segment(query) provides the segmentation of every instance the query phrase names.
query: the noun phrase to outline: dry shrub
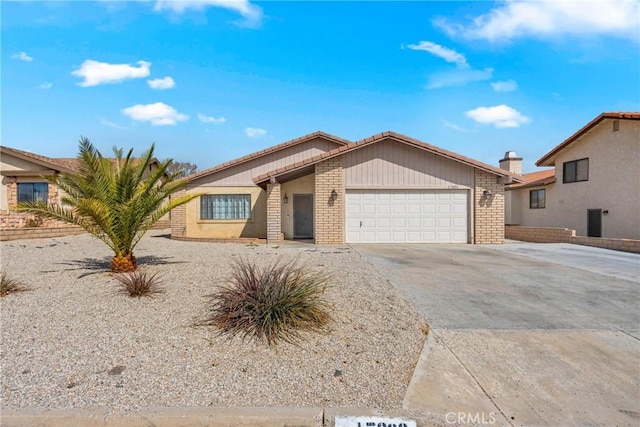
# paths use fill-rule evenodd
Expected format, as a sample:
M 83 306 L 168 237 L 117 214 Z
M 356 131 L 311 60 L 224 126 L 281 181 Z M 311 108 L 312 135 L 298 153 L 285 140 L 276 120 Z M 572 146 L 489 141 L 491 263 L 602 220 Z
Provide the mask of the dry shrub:
M 301 332 L 305 331 L 326 332 L 330 319 L 330 307 L 324 298 L 329 278 L 325 273 L 307 271 L 295 260 L 286 262 L 276 261 L 262 269 L 242 258 L 234 262 L 232 277 L 219 290 L 210 296 L 209 311 L 207 317 L 199 324 L 218 327 L 220 335 L 240 336 L 265 343 L 270 346 L 282 341 L 294 343 L 302 339 Z
M 127 294 L 131 297 L 151 297 L 155 294 L 163 292 L 163 290 L 160 285 L 161 283 L 158 277 L 158 273 L 150 273 L 141 269 L 130 272 L 118 274 L 114 278 L 119 282 L 122 292 Z
M 29 289 L 27 286 L 16 280 L 10 278 L 6 272 L 2 272 L 0 276 L 0 297 L 3 297 L 12 293 L 21 292 L 25 291 Z

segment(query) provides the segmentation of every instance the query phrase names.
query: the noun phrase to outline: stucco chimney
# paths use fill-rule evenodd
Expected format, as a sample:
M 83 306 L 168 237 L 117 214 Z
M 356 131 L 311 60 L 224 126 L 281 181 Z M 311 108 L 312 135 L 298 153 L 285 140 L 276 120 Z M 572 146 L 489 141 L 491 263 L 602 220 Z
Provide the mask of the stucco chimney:
M 510 172 L 518 174 L 522 174 L 522 163 L 523 157 L 517 157 L 516 151 L 507 151 L 504 156 L 504 158 L 499 161 L 499 167 Z

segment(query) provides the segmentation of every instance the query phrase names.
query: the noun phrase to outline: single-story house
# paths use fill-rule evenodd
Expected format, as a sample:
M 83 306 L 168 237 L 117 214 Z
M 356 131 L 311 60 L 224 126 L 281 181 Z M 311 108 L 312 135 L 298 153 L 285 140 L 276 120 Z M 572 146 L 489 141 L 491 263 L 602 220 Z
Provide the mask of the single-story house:
M 457 243 L 502 243 L 504 238 L 504 184 L 523 181 L 518 175 L 393 132 L 384 132 L 354 143 L 320 131 L 304 136 L 190 175 L 187 186 L 180 192 L 202 194 L 187 204 L 173 210 L 171 219 L 172 239 L 265 239 L 269 242 L 277 242 L 283 239 L 314 239 L 316 244 L 426 242 Z
M 52 158 L 5 146 L 0 146 L 0 174 L 1 178 L 0 193 L 0 228 L 11 228 L 27 226 L 33 215 L 14 211 L 12 207 L 22 201 L 44 201 L 51 204 L 61 204 L 62 191 L 58 189 L 56 185 L 49 182 L 45 177 L 55 176 L 61 173 L 73 173 L 78 170 L 80 162 L 79 158 Z M 51 226 L 63 225 L 58 221 L 46 219 L 42 225 Z M 159 163 L 154 159 L 149 167 L 154 167 Z M 168 218 L 162 222 L 168 227 Z
M 578 236 L 630 239 L 640 240 L 640 112 L 606 112 L 601 114 L 543 156 L 536 162 L 537 166 L 552 168 L 522 175 L 524 182 L 507 186 L 505 220 L 507 224 L 535 227 L 567 228 L 575 231 Z M 521 161 L 513 152 L 509 152 L 500 162 L 500 167 L 515 173 L 520 173 Z

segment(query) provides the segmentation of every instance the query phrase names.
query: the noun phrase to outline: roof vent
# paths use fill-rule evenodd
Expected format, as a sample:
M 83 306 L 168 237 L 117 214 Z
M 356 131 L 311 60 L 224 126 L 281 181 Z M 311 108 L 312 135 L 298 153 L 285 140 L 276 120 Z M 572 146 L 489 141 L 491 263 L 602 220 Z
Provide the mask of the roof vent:
M 504 156 L 505 159 L 510 159 L 517 158 L 517 155 L 515 151 L 507 151 Z

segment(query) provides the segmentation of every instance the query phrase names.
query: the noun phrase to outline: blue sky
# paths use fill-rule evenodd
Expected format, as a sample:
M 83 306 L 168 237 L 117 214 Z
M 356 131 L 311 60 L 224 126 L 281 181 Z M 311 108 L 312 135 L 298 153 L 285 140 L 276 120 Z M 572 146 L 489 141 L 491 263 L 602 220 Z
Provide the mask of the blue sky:
M 200 169 L 319 130 L 354 141 L 390 129 L 493 165 L 510 149 L 525 157 L 524 172 L 535 171 L 534 161 L 603 111 L 640 111 L 640 13 L 637 1 L 437 2 L 251 2 L 240 0 L 101 1 L 2 1 L 1 80 L 1 144 L 53 157 L 75 157 L 79 136 L 87 136 L 105 154 L 115 145 L 140 152 L 155 141 L 157 156 L 196 163 Z

